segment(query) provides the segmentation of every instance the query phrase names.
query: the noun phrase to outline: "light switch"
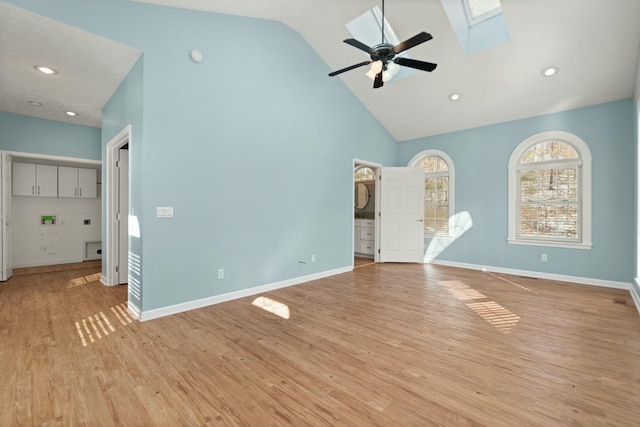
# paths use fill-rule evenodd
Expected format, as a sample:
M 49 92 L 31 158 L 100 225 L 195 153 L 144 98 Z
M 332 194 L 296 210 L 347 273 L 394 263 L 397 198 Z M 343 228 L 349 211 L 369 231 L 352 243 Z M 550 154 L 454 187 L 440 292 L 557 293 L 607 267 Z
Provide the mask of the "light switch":
M 173 216 L 173 207 L 157 207 L 157 218 L 172 218 Z

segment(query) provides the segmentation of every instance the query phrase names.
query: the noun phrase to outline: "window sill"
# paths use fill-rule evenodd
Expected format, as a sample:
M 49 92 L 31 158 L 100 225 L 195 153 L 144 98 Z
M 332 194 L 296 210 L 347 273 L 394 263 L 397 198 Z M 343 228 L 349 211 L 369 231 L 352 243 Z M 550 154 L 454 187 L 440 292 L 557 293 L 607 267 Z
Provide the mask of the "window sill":
M 553 247 L 589 250 L 592 248 L 593 244 L 589 243 L 581 243 L 549 241 L 535 240 L 525 240 L 507 239 L 508 243 L 511 244 L 532 246 Z

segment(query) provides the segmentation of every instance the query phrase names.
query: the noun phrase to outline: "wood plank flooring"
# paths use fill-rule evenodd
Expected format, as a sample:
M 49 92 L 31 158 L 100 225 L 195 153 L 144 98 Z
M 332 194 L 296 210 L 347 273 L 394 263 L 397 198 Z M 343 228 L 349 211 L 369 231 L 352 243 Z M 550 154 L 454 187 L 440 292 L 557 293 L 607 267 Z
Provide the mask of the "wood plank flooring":
M 0 426 L 60 425 L 91 426 L 497 426 L 635 426 L 640 424 L 640 317 L 634 306 L 619 303 L 630 296 L 623 291 L 428 265 L 377 264 L 348 273 L 252 297 L 142 323 L 133 320 L 126 310 L 126 286 L 105 287 L 98 282 L 100 267 L 83 263 L 70 269 L 41 273 L 18 274 L 0 287 Z

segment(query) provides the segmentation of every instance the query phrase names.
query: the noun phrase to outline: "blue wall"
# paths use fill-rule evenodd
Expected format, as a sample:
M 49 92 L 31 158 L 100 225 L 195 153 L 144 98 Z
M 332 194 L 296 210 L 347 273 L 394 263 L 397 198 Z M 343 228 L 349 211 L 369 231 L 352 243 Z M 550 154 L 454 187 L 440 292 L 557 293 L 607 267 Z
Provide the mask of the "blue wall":
M 399 143 L 399 163 L 404 166 L 416 153 L 429 148 L 442 150 L 452 158 L 456 171 L 455 207 L 457 212 L 469 211 L 474 226 L 437 257 L 441 260 L 455 262 L 565 275 L 629 283 L 634 273 L 634 196 L 634 128 L 633 106 L 631 99 L 585 108 Z M 511 245 L 507 244 L 507 190 L 509 157 L 518 144 L 528 137 L 537 133 L 551 130 L 571 132 L 581 138 L 589 147 L 593 158 L 592 167 L 592 226 L 593 248 L 589 250 Z M 548 262 L 541 262 L 540 253 L 548 253 Z
M 103 159 L 106 159 L 106 145 L 125 128 L 130 125 L 131 131 L 128 145 L 130 181 L 138 184 L 131 188 L 129 192 L 129 208 L 127 215 L 135 217 L 137 221 L 142 222 L 144 209 L 142 204 L 143 194 L 143 188 L 140 183 L 144 184 L 141 174 L 143 161 L 142 150 L 144 141 L 143 132 L 143 58 L 140 57 L 103 109 L 102 130 L 102 147 Z M 142 309 L 142 272 L 132 267 L 129 271 L 129 302 L 134 304 L 138 309 Z M 143 252 L 141 236 L 129 236 L 129 256 L 132 261 L 142 259 Z M 102 210 L 103 218 L 107 218 L 105 203 L 107 199 L 105 194 Z M 106 237 L 106 221 L 102 222 L 102 235 Z M 103 168 L 103 182 L 106 182 L 106 168 Z M 106 261 L 102 266 L 103 275 L 106 275 Z M 106 185 L 102 188 L 106 192 Z
M 143 311 L 352 265 L 353 158 L 389 165 L 397 163 L 397 143 L 340 81 L 326 77 L 330 70 L 298 33 L 277 22 L 176 9 L 118 0 L 108 2 L 69 0 L 52 3 L 45 0 L 11 1 L 16 5 L 138 48 L 143 52 L 142 81 L 143 116 L 133 130 L 136 140 L 130 174 L 142 227 L 139 252 L 144 254 L 142 271 Z M 118 118 L 115 106 L 105 109 L 104 123 L 117 123 L 111 134 L 139 110 Z M 155 211 L 157 206 L 174 206 L 174 219 L 156 219 Z M 195 47 L 205 55 L 202 64 L 192 63 L 187 54 Z M 218 281 L 215 271 L 225 268 L 225 278 Z M 309 262 L 314 253 L 318 262 Z
M 104 110 L 102 145 L 128 124 L 132 124 L 131 167 L 132 207 L 141 224 L 141 239 L 132 242 L 132 250 L 143 258 L 141 307 L 144 311 L 352 265 L 352 170 L 354 157 L 385 165 L 405 165 L 414 154 L 430 147 L 442 150 L 454 160 L 456 175 L 456 212 L 469 211 L 475 225 L 438 257 L 442 260 L 624 282 L 629 282 L 634 273 L 634 209 L 633 104 L 628 100 L 427 138 L 398 144 L 338 79 L 327 78 L 328 67 L 296 32 L 277 22 L 176 9 L 126 1 L 10 0 L 13 4 L 135 47 L 144 54 Z M 507 245 L 507 165 L 510 154 L 521 141 L 537 132 L 559 130 L 575 133 L 589 145 L 593 158 L 593 247 L 590 251 Z M 157 206 L 174 206 L 174 219 L 156 219 Z M 187 54 L 195 47 L 205 54 L 202 64 L 192 63 Z M 256 49 L 256 45 L 278 47 L 276 55 L 269 49 Z M 540 252 L 548 253 L 549 262 L 540 263 Z M 225 268 L 225 278 L 218 281 L 216 271 Z M 309 262 L 314 253 L 318 262 Z
M 101 160 L 101 130 L 97 128 L 82 126 L 3 112 L 0 112 L 0 150 L 42 154 L 96 160 Z

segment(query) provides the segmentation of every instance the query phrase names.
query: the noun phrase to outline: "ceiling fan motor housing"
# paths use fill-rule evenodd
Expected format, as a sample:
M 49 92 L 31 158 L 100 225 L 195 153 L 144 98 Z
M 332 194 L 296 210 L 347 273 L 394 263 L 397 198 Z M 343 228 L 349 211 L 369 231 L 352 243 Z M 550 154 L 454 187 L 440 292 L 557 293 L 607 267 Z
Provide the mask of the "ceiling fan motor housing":
M 394 50 L 394 46 L 388 43 L 383 43 L 376 45 L 372 48 L 375 52 L 370 55 L 372 61 L 376 61 L 380 60 L 385 64 L 393 59 L 396 54 Z

